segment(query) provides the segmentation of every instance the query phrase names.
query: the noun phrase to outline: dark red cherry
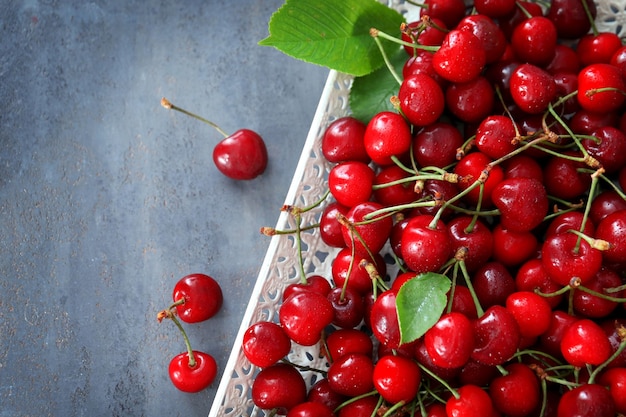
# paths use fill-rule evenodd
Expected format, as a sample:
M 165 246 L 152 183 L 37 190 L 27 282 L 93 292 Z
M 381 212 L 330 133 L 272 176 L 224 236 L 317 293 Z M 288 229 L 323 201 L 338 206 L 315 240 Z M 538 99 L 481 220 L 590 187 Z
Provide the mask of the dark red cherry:
M 332 163 L 337 163 L 350 160 L 354 160 L 369 163 L 370 159 L 366 152 L 363 140 L 366 126 L 363 122 L 351 116 L 345 116 L 334 121 L 328 126 L 324 132 L 322 139 L 321 146 L 322 153 L 327 160 Z
M 477 361 L 487 365 L 500 365 L 507 361 L 514 355 L 518 348 L 521 338 L 520 332 L 516 321 L 513 315 L 504 307 L 500 305 L 495 305 L 488 308 L 483 315 L 474 321 L 475 348 L 472 353 L 471 357 Z
M 587 14 L 585 6 L 580 0 L 552 0 L 546 16 L 553 21 L 557 29 L 558 36 L 562 38 L 572 39 L 579 38 L 588 33 L 591 27 L 591 22 Z M 594 19 L 597 13 L 594 0 L 584 0 L 589 11 Z
M 596 238 L 606 240 L 610 245 L 609 249 L 602 252 L 602 255 L 605 262 L 622 265 L 626 263 L 626 210 L 620 210 L 609 215 L 599 222 L 596 229 Z
M 462 247 L 466 248 L 467 252 L 464 258 L 467 270 L 472 272 L 480 267 L 491 258 L 493 247 L 493 237 L 491 231 L 487 225 L 479 219 L 475 219 L 471 216 L 465 215 L 459 215 L 450 220 L 447 224 L 452 246 L 452 252 L 455 253 Z
M 533 178 L 511 178 L 501 181 L 494 189 L 491 196 L 493 204 L 500 210 L 500 221 L 504 229 L 516 232 L 527 232 L 532 230 L 541 224 L 545 216 L 548 214 L 549 204 L 547 193 L 542 183 Z
M 582 145 L 592 157 L 596 158 L 604 169 L 606 173 L 611 174 L 620 170 L 626 163 L 626 134 L 621 130 L 612 126 L 603 126 L 592 132 L 593 138 L 586 138 L 581 141 Z
M 498 159 L 514 151 L 517 147 L 513 141 L 518 136 L 518 130 L 511 118 L 506 116 L 498 115 L 491 115 L 483 119 L 480 123 L 476 131 L 475 143 L 478 150 L 493 159 Z
M 615 417 L 615 406 L 608 389 L 603 386 L 596 384 L 585 384 L 578 387 L 566 391 L 561 398 L 558 405 L 557 417 L 569 417 L 573 416 L 590 417 Z
M 262 174 L 266 169 L 268 162 L 268 155 L 265 143 L 259 134 L 249 129 L 240 129 L 235 132 L 218 143 L 213 150 L 213 160 L 218 170 L 228 177 L 237 180 L 251 180 Z
M 463 145 L 463 138 L 458 128 L 450 123 L 442 122 L 437 122 L 420 130 L 414 137 L 413 142 L 413 154 L 417 162 L 421 167 L 432 166 L 443 168 L 455 162 L 457 150 Z
M 341 230 L 341 225 L 337 218 L 338 214 L 345 216 L 349 210 L 349 208 L 337 202 L 330 202 L 325 208 L 320 217 L 320 236 L 324 242 L 328 246 L 341 248 L 345 246 L 345 244 Z
M 445 92 L 445 101 L 447 109 L 455 116 L 462 121 L 468 123 L 477 123 L 493 111 L 495 99 L 494 90 L 490 82 L 484 76 L 478 76 L 471 80 L 463 83 L 453 83 L 448 86 Z

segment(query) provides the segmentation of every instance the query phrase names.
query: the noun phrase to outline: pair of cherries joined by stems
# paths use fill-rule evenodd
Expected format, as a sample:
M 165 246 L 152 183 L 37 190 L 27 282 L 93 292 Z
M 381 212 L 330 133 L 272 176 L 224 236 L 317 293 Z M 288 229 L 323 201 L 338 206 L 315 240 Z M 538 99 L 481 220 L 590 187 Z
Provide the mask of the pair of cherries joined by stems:
M 213 278 L 205 274 L 195 273 L 181 278 L 175 285 L 173 291 L 173 304 L 168 308 L 161 311 L 157 314 L 157 320 L 170 319 L 178 328 L 181 332 L 188 351 L 176 355 L 170 362 L 168 370 L 170 378 L 175 387 L 184 392 L 193 393 L 201 391 L 209 386 L 214 380 L 217 374 L 217 364 L 214 358 L 209 354 L 199 350 L 193 350 L 189 339 L 182 325 L 181 321 L 188 323 L 199 323 L 207 320 L 216 315 L 223 303 L 223 294 L 220 286 Z
M 225 137 L 214 147 L 212 156 L 215 165 L 222 174 L 234 180 L 252 180 L 265 172 L 268 162 L 268 152 L 264 141 L 260 135 L 254 131 L 249 129 L 240 129 L 229 135 L 215 123 L 188 111 L 173 104 L 165 98 L 161 98 L 161 104 L 164 108 L 178 111 L 203 122 L 211 126 Z

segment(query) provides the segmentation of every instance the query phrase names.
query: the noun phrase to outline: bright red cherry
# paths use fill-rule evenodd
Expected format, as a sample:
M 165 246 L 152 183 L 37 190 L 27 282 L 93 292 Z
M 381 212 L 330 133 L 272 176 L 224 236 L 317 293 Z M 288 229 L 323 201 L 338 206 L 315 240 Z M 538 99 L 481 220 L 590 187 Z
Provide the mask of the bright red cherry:
M 334 311 L 330 302 L 326 296 L 313 291 L 296 293 L 285 300 L 279 310 L 279 319 L 282 327 L 291 340 L 301 345 L 307 346 L 311 346 L 315 344 L 320 340 L 322 331 L 331 323 L 334 317 Z
M 398 113 L 387 111 L 383 111 L 371 118 L 366 127 L 364 138 L 364 143 L 366 151 L 372 160 L 379 165 L 391 165 L 393 162 L 392 157 L 401 157 L 409 150 L 412 139 L 410 128 L 404 117 Z
M 441 46 L 433 55 L 433 67 L 438 74 L 445 79 L 452 82 L 467 82 L 472 80 L 480 74 L 486 63 L 486 52 L 479 38 L 469 31 L 454 29 L 447 34 Z
M 494 411 L 492 401 L 488 394 L 481 388 L 475 385 L 464 385 L 457 390 L 457 395 L 450 398 L 446 403 L 446 412 L 448 417 L 481 417 L 492 416 Z
M 500 211 L 500 222 L 505 229 L 517 232 L 527 232 L 533 230 L 543 222 L 544 217 L 548 214 L 549 204 L 547 193 L 542 183 L 533 178 L 511 178 L 501 181 L 494 189 L 491 196 L 493 203 Z
M 287 355 L 291 349 L 291 341 L 282 328 L 278 324 L 271 322 L 263 321 L 252 324 L 246 331 L 243 336 L 242 349 L 247 359 L 253 364 L 262 368 L 270 366 L 274 364 Z
M 539 66 L 544 66 L 550 63 L 554 56 L 557 43 L 557 29 L 553 22 L 549 19 L 543 16 L 532 16 L 519 24 L 514 29 L 511 38 L 511 44 L 516 56 L 522 61 Z
M 190 359 L 189 352 L 180 353 L 173 358 L 170 363 L 168 369 L 170 378 L 175 387 L 184 392 L 194 393 L 201 391 L 209 386 L 214 380 L 217 374 L 217 365 L 215 359 L 209 354 L 199 351 L 193 351 L 193 355 L 195 363 L 191 364 Z
M 305 401 L 307 393 L 305 382 L 301 374 L 296 368 L 289 364 L 282 363 L 278 363 L 260 371 L 256 376 L 252 384 L 251 394 L 254 404 L 260 408 L 267 410 L 276 409 L 283 414 L 290 409 Z
M 443 91 L 438 82 L 431 77 L 422 73 L 414 74 L 403 80 L 398 93 L 401 111 L 411 124 L 422 127 L 436 122 L 443 113 L 445 106 L 445 99 Z M 402 142 L 402 147 L 398 146 L 398 150 L 393 154 L 398 155 L 407 151 L 410 146 L 410 139 L 409 142 Z M 395 145 L 388 144 L 379 146 L 387 148 Z M 403 135 L 402 139 L 407 139 Z
M 379 359 L 375 365 L 373 373 L 373 380 L 375 388 L 386 401 L 392 404 L 401 403 L 408 403 L 414 399 L 418 393 L 421 382 L 421 370 L 414 360 L 402 356 L 386 355 Z
M 351 116 L 345 116 L 334 121 L 325 129 L 322 139 L 321 149 L 324 156 L 330 163 L 337 163 L 352 160 L 369 163 L 370 159 L 365 149 L 364 142 L 364 137 L 366 125 L 361 121 Z
M 596 384 L 585 384 L 567 391 L 562 396 L 558 404 L 557 417 L 587 416 L 598 417 L 615 417 L 615 408 L 609 391 L 603 386 Z
M 214 316 L 219 310 L 223 303 L 223 294 L 220 285 L 211 277 L 205 274 L 195 273 L 186 276 L 180 279 L 174 287 L 172 299 L 177 303 L 176 308 L 177 313 L 180 319 L 188 323 L 197 323 L 208 319 Z
M 578 79 L 578 88 L 577 99 L 582 108 L 597 113 L 608 113 L 618 110 L 623 104 L 625 100 L 624 91 L 626 91 L 626 85 L 620 69 L 607 63 L 595 63 L 584 68 L 579 72 Z
M 522 111 L 532 114 L 538 114 L 544 112 L 555 98 L 557 93 L 556 84 L 552 75 L 540 67 L 529 63 L 524 63 L 519 66 L 512 72 L 510 80 L 510 92 L 514 101 Z
M 373 169 L 364 162 L 356 161 L 346 161 L 333 166 L 328 176 L 328 184 L 330 192 L 337 202 L 346 207 L 352 207 L 369 199 L 372 193 L 372 187 L 375 176 Z
M 565 329 L 561 342 L 561 352 L 566 361 L 570 364 L 577 367 L 583 367 L 588 364 L 591 365 L 599 365 L 606 361 L 612 353 L 610 343 L 608 337 L 600 325 L 590 319 L 583 318 L 576 321 Z
M 424 336 L 424 345 L 434 365 L 443 368 L 459 368 L 465 365 L 469 359 L 474 347 L 474 335 L 471 321 L 463 314 L 457 312 L 445 313 L 436 324 L 427 331 Z

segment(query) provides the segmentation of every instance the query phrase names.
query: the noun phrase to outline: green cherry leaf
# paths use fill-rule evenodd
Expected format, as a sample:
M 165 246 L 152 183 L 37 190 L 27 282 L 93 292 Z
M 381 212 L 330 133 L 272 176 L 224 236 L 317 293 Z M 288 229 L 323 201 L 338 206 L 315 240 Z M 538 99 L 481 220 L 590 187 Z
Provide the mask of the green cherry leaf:
M 400 85 L 396 79 L 386 66 L 384 66 L 367 75 L 359 77 L 355 77 L 350 91 L 349 100 L 350 108 L 354 117 L 366 123 L 376 114 L 382 111 L 397 111 L 390 101 L 391 97 L 397 95 L 399 90 Z M 403 48 L 399 48 L 396 52 L 390 59 L 391 64 L 397 74 L 402 74 L 402 69 L 407 59 L 407 55 Z
M 409 343 L 418 339 L 439 320 L 447 304 L 447 294 L 451 286 L 450 280 L 444 275 L 431 272 L 420 274 L 404 283 L 400 288 L 396 296 L 396 304 L 401 337 L 401 343 Z
M 263 46 L 271 46 L 290 56 L 303 61 L 327 67 L 350 75 L 361 76 L 370 73 L 384 64 L 383 56 L 370 33 L 370 29 L 374 28 L 389 34 L 399 34 L 400 25 L 405 19 L 399 12 L 374 0 L 287 0 L 272 16 L 269 23 L 269 36 L 258 43 Z M 395 42 L 382 42 L 385 52 L 392 54 L 398 46 Z

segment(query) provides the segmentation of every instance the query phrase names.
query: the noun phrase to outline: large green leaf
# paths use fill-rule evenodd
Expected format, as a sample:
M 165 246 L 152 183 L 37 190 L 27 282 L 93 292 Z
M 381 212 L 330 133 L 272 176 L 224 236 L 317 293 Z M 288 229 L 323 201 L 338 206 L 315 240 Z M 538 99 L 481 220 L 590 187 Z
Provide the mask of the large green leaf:
M 383 111 L 396 111 L 390 100 L 392 96 L 398 95 L 400 85 L 386 65 L 371 73 L 354 79 L 349 96 L 349 102 L 352 113 L 352 115 L 366 124 L 377 113 Z M 404 49 L 400 48 L 396 50 L 396 53 L 389 59 L 397 74 L 402 78 L 402 69 L 407 59 L 407 55 Z
M 445 275 L 429 272 L 417 276 L 409 280 L 401 286 L 396 297 L 396 304 L 401 335 L 401 343 L 408 343 L 418 339 L 439 320 L 447 304 L 447 293 L 452 285 L 450 281 Z
M 258 43 L 264 46 L 271 46 L 292 57 L 352 75 L 361 76 L 370 73 L 384 64 L 383 58 L 374 40 L 370 34 L 370 29 L 375 28 L 389 34 L 399 34 L 399 28 L 404 19 L 400 13 L 374 0 L 289 0 L 272 15 L 269 24 L 269 36 Z M 385 50 L 392 54 L 397 48 L 397 44 L 387 41 L 382 41 Z

